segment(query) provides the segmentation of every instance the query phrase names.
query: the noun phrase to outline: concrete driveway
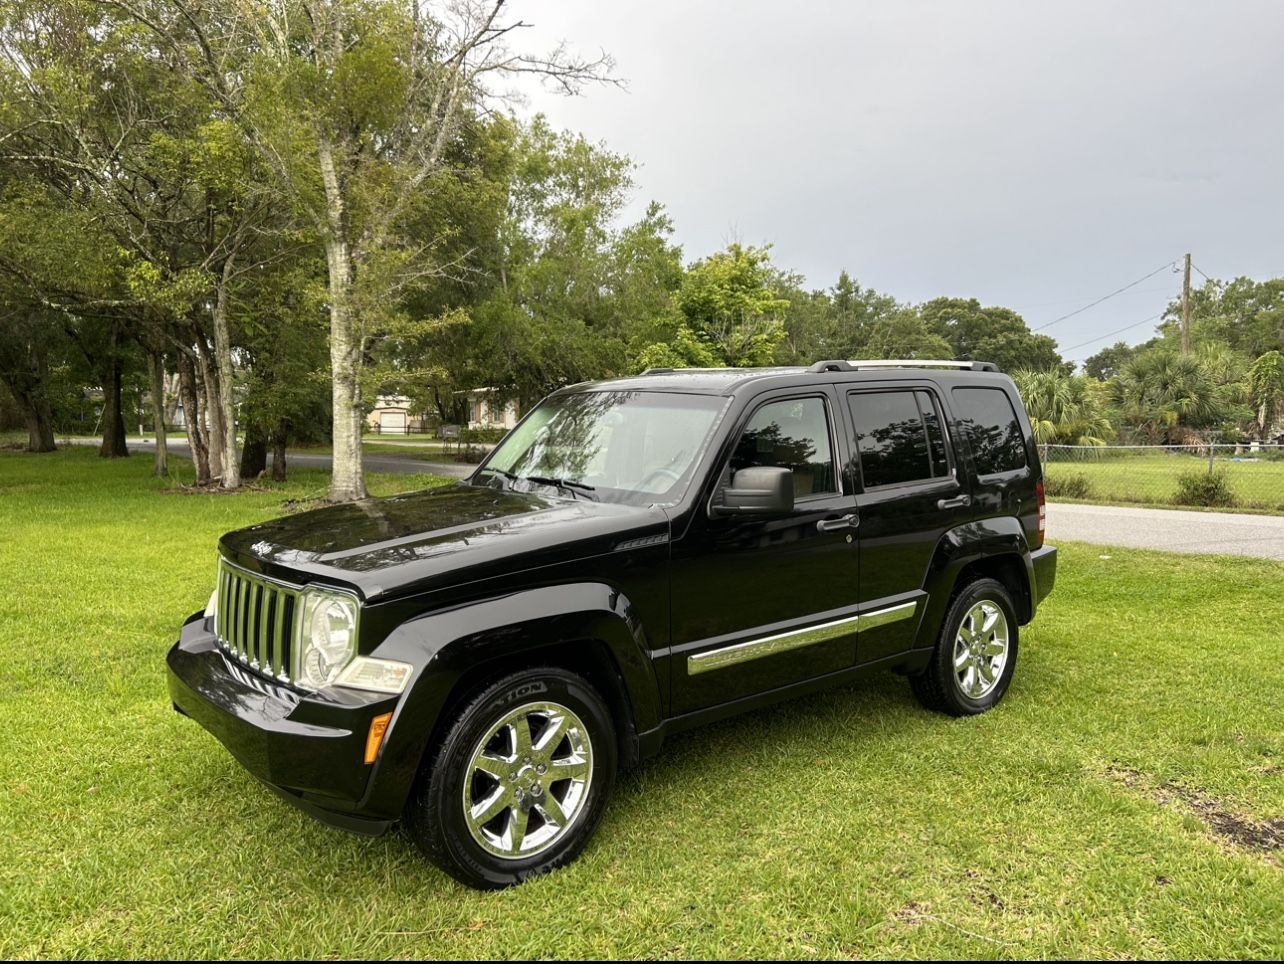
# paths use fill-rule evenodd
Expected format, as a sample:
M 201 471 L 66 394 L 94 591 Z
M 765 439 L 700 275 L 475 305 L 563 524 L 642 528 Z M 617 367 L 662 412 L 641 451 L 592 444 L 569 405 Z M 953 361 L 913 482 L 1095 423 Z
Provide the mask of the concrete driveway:
M 1284 517 L 1230 513 L 1048 503 L 1048 541 L 1054 544 L 1058 539 L 1080 541 L 1109 546 L 1155 549 L 1183 553 L 1229 554 L 1284 560 Z

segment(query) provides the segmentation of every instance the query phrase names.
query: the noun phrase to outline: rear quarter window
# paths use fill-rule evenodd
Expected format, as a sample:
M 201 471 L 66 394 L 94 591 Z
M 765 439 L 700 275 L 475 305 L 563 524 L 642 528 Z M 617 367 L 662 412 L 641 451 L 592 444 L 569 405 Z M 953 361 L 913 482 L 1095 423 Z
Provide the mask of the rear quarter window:
M 1028 462 L 1025 439 L 1016 411 L 1007 392 L 998 388 L 954 388 L 952 394 L 959 426 L 971 449 L 977 474 L 981 476 L 1013 471 L 1025 467 Z

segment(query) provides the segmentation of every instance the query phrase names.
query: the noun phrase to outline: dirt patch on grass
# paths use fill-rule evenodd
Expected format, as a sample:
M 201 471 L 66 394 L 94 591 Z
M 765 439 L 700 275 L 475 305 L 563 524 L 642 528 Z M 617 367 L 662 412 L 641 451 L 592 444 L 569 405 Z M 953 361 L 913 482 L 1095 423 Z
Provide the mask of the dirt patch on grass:
M 890 914 L 893 919 L 912 928 L 920 926 L 930 917 L 926 914 L 926 905 L 912 900 Z
M 192 484 L 190 485 L 180 484 L 164 488 L 160 490 L 162 494 L 191 496 L 208 495 L 232 496 L 250 493 L 258 493 L 273 492 L 271 488 L 251 482 L 244 482 L 236 489 L 226 489 L 221 487 L 216 479 L 209 484 L 201 485 Z
M 1111 766 L 1106 769 L 1106 777 L 1148 797 L 1162 806 L 1182 805 L 1201 820 L 1216 837 L 1241 849 L 1273 856 L 1284 851 L 1284 819 L 1259 820 L 1236 813 L 1226 807 L 1224 802 L 1209 794 L 1171 782 L 1157 784 L 1138 771 L 1128 768 Z

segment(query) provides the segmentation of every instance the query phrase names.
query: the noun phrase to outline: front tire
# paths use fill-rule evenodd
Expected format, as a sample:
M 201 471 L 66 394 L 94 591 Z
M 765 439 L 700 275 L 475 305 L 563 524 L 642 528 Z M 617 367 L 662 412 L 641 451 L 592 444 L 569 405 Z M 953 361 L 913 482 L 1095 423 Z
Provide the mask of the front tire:
M 516 672 L 479 691 L 463 705 L 420 777 L 406 809 L 405 824 L 413 839 L 429 859 L 461 882 L 480 889 L 504 888 L 567 864 L 579 854 L 598 825 L 613 786 L 618 764 L 616 736 L 610 710 L 598 692 L 580 676 L 554 666 Z
M 943 621 L 940 635 L 929 665 L 922 672 L 909 677 L 913 691 L 924 707 L 956 716 L 976 715 L 993 708 L 1007 691 L 1017 660 L 1019 633 L 1014 605 L 1006 588 L 995 579 L 983 578 L 968 584 L 954 597 Z

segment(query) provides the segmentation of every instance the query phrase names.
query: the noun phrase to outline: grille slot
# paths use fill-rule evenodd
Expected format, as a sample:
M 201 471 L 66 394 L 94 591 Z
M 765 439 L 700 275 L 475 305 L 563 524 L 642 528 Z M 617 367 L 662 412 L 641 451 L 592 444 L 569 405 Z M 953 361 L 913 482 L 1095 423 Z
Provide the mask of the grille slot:
M 291 682 L 290 669 L 296 605 L 301 590 L 237 567 L 219 558 L 217 591 L 218 595 L 215 629 L 219 642 L 227 654 L 256 672 L 283 682 Z

